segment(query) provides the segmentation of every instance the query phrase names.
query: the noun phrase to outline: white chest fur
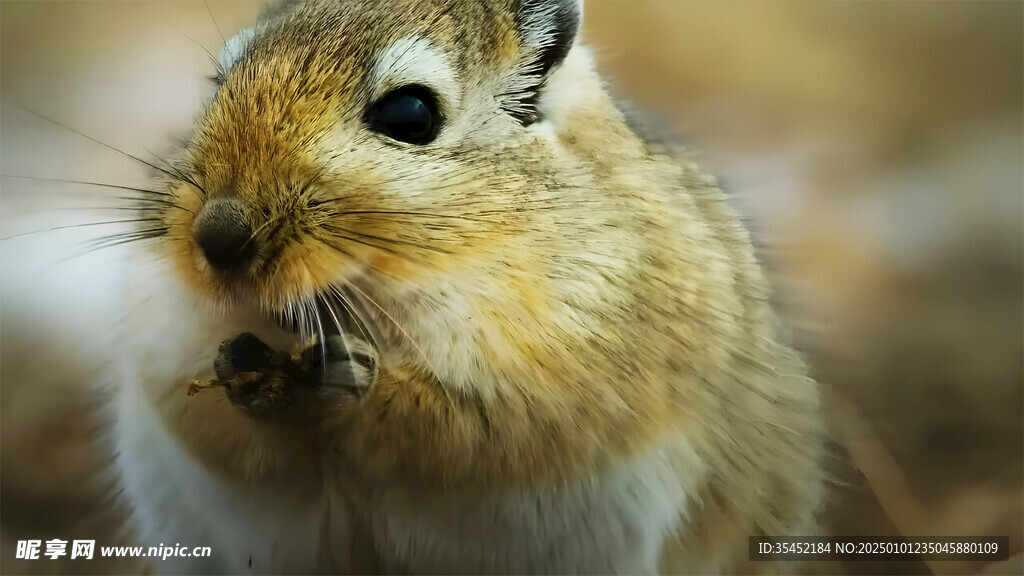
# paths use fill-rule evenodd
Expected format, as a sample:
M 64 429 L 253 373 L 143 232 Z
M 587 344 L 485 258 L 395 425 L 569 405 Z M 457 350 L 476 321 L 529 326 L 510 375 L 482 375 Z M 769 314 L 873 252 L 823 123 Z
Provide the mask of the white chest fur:
M 211 371 L 218 344 L 243 330 L 239 322 L 201 304 L 176 283 L 162 264 L 142 262 L 132 270 L 123 340 L 126 353 L 122 358 L 115 401 L 115 449 L 124 492 L 130 502 L 137 535 L 136 546 L 180 545 L 189 551 L 198 546 L 210 546 L 210 558 L 179 557 L 150 561 L 155 570 L 162 573 L 266 573 L 288 566 L 295 572 L 315 570 L 320 513 L 317 505 L 300 508 L 285 506 L 262 493 L 259 486 L 226 480 L 206 468 L 193 454 L 194 447 L 183 444 L 169 428 L 166 418 L 157 408 L 157 403 L 169 401 L 172 395 L 184 395 L 182 384 Z
M 150 270 L 134 269 L 135 284 L 128 293 L 139 295 L 130 306 L 126 350 L 116 400 L 116 449 L 123 488 L 133 510 L 138 546 L 210 546 L 211 558 L 178 557 L 152 561 L 155 571 L 170 573 L 221 572 L 235 573 L 300 572 L 358 569 L 351 559 L 367 553 L 352 546 L 372 546 L 380 569 L 387 572 L 515 572 L 655 573 L 664 537 L 678 527 L 701 474 L 699 460 L 683 442 L 672 439 L 599 478 L 546 490 L 510 494 L 429 492 L 394 486 L 363 486 L 348 473 L 324 477 L 321 485 L 299 503 L 278 497 L 255 480 L 231 480 L 209 469 L 194 454 L 199 447 L 182 442 L 156 404 L 184 391 L 181 384 L 209 371 L 219 343 L 245 330 L 259 330 L 259 323 L 223 315 L 195 301 L 159 264 L 150 264 Z M 353 510 L 369 534 L 353 536 Z M 226 402 L 223 410 L 236 410 Z
M 681 473 L 680 466 L 697 462 L 692 453 L 678 445 L 674 458 L 661 449 L 645 454 L 598 479 L 546 491 L 505 494 L 441 494 L 403 489 L 367 490 L 374 541 L 382 554 L 384 571 L 405 570 L 416 573 L 459 572 L 474 573 L 656 573 L 664 537 L 674 531 L 683 519 L 696 475 Z
M 144 546 L 180 546 L 191 552 L 194 547 L 209 546 L 212 553 L 209 558 L 186 557 L 150 560 L 150 564 L 159 573 L 273 573 L 288 565 L 291 572 L 313 572 L 315 568 L 319 523 L 318 510 L 284 510 L 273 502 L 242 486 L 229 484 L 203 468 L 163 427 L 159 417 L 141 392 L 125 389 L 117 400 L 118 421 L 117 428 L 118 464 L 124 491 L 130 502 L 137 535 L 136 544 Z

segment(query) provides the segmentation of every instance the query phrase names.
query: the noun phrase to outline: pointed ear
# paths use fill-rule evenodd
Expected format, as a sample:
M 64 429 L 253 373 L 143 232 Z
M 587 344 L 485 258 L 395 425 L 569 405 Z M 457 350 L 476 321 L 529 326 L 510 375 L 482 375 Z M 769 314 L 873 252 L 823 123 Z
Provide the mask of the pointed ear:
M 248 27 L 241 29 L 232 37 L 227 40 L 223 46 L 219 54 L 218 63 L 220 71 L 225 73 L 231 70 L 234 64 L 245 52 L 256 35 L 256 27 Z
M 516 4 L 516 23 L 524 50 L 523 60 L 520 65 L 521 84 L 517 87 L 516 102 L 507 110 L 524 125 L 528 125 L 537 120 L 536 102 L 548 76 L 565 58 L 576 41 L 581 28 L 583 15 L 583 0 L 519 0 Z

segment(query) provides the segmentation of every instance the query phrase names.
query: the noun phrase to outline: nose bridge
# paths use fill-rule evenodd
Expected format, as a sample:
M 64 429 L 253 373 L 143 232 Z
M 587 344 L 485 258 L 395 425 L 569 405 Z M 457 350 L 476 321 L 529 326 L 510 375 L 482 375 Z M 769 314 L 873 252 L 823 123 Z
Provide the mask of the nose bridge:
M 208 125 L 199 144 L 195 158 L 207 196 L 194 221 L 192 235 L 196 245 L 212 269 L 223 274 L 236 275 L 250 272 L 258 254 L 264 254 L 274 241 L 273 228 L 265 229 L 264 225 L 272 221 L 287 222 L 294 218 L 295 194 L 313 173 L 308 167 L 309 158 L 272 130 L 258 129 L 258 124 L 234 118 L 230 124 L 218 124 L 219 117 Z
M 244 212 L 248 221 L 254 225 L 274 213 L 304 172 L 300 166 L 303 160 L 298 152 L 289 150 L 290 146 L 274 135 L 258 130 L 247 130 L 236 132 L 207 132 L 195 158 L 197 170 L 201 175 L 208 205 L 220 200 L 229 201 Z M 223 208 L 216 208 L 217 213 L 223 213 Z
M 311 144 L 315 142 L 320 134 L 314 125 L 318 117 L 306 117 L 280 106 L 262 106 L 256 103 L 246 106 L 237 105 L 211 108 L 204 130 L 197 144 L 195 160 L 210 183 L 210 196 L 236 198 L 260 212 L 265 211 L 289 189 L 302 182 L 307 175 L 315 172 L 312 167 L 316 164 Z
M 261 225 L 270 221 L 288 222 L 294 216 L 295 196 L 318 172 L 317 145 L 337 123 L 336 101 L 319 93 L 310 82 L 324 82 L 326 76 L 307 77 L 313 68 L 296 60 L 295 55 L 269 52 L 257 59 L 248 59 L 229 75 L 208 109 L 194 143 L 192 158 L 208 196 L 195 221 L 193 236 L 211 266 L 222 271 L 236 271 L 253 260 L 253 251 L 262 253 L 270 239 L 266 233 L 252 239 L 253 230 L 261 230 Z

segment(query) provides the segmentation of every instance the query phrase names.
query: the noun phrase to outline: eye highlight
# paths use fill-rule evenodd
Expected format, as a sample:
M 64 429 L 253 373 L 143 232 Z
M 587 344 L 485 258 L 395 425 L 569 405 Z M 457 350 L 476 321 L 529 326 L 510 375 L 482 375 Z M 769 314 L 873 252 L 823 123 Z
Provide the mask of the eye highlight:
M 366 114 L 366 121 L 371 129 L 398 141 L 421 145 L 429 143 L 435 139 L 440 128 L 441 120 L 435 96 L 430 90 L 423 86 L 414 84 L 395 89 L 373 104 Z

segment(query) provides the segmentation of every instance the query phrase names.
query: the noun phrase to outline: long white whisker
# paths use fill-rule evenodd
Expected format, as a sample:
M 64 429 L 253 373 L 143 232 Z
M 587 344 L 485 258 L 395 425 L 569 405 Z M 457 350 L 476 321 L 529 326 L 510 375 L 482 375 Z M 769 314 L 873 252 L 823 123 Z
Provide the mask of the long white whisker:
M 325 308 L 331 317 L 340 334 L 344 335 L 345 330 L 342 326 L 338 317 L 327 299 L 327 296 L 321 294 L 317 294 L 323 303 Z
M 332 307 L 328 301 L 326 296 L 321 294 L 320 297 L 326 309 L 330 315 L 338 329 L 339 335 L 345 348 L 350 360 L 349 365 L 353 383 L 357 377 L 354 368 L 352 354 L 353 349 L 349 342 L 347 332 L 342 326 Z M 324 376 L 326 382 L 326 365 L 327 361 L 326 348 L 323 352 Z
M 374 306 L 394 325 L 416 350 L 436 378 L 438 377 L 438 373 L 420 346 L 415 342 L 404 328 L 385 310 L 364 292 L 352 283 L 346 282 L 347 286 L 352 289 L 365 300 Z M 442 386 L 446 393 L 447 395 L 447 390 Z
M 345 305 L 366 329 L 369 333 L 369 339 L 379 352 L 383 352 L 386 348 L 387 339 L 384 337 L 379 328 L 367 311 L 361 306 L 357 307 L 355 302 L 350 301 L 336 286 L 331 286 L 332 290 L 342 304 Z
M 362 320 L 357 317 L 351 306 L 343 295 L 339 294 L 337 289 L 332 286 L 334 293 L 333 299 L 339 303 L 345 310 L 349 318 L 352 319 L 363 340 L 378 346 L 378 344 L 368 332 Z M 329 307 L 333 314 L 333 307 L 328 303 Z
M 327 354 L 326 338 L 319 312 L 316 307 L 315 300 L 311 299 L 309 302 L 309 306 L 314 320 L 315 320 L 321 355 L 321 364 L 323 381 L 326 382 L 327 370 L 327 363 L 328 359 Z
M 289 326 L 293 327 L 297 325 L 297 321 L 295 315 L 293 304 L 290 300 L 286 306 L 284 311 L 286 315 L 287 321 Z
M 307 342 L 313 338 L 314 334 L 314 324 L 312 319 L 309 314 L 310 302 L 307 300 L 303 300 L 300 307 L 301 315 L 301 327 L 302 325 L 301 333 L 303 340 Z

